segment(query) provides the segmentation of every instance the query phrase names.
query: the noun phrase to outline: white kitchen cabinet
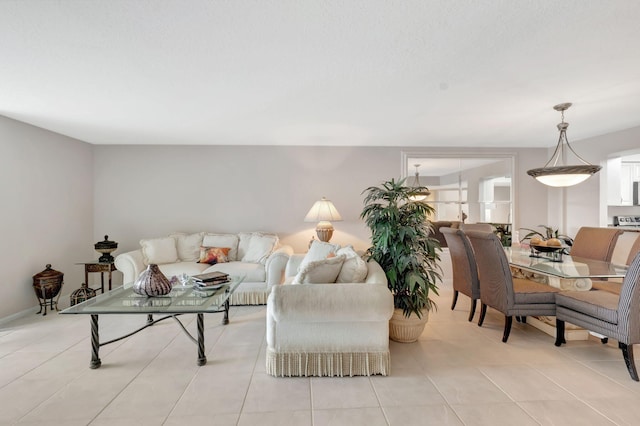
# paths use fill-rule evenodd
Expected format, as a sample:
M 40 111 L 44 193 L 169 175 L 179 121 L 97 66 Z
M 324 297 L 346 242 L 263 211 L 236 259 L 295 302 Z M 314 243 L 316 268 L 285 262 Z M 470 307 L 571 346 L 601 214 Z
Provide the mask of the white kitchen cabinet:
M 622 160 L 620 156 L 616 158 L 611 158 L 607 160 L 607 205 L 616 206 L 622 205 L 623 198 L 622 195 L 621 184 Z
M 631 163 L 626 163 L 622 162 L 621 165 L 620 185 L 621 201 L 621 205 L 633 205 L 633 180 L 635 164 Z
M 624 162 L 622 157 L 612 158 L 607 161 L 607 195 L 608 205 L 615 206 L 628 206 L 633 205 L 633 181 L 640 181 L 640 163 L 636 162 Z

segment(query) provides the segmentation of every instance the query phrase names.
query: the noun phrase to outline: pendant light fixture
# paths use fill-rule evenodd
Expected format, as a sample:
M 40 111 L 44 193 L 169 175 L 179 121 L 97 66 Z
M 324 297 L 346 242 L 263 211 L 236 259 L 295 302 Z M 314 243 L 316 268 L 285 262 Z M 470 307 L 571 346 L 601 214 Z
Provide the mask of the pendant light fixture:
M 602 166 L 593 165 L 587 162 L 576 153 L 570 145 L 565 133 L 569 125 L 564 120 L 564 112 L 573 104 L 569 103 L 564 103 L 554 106 L 554 109 L 561 112 L 561 122 L 557 126 L 560 133 L 558 142 L 555 150 L 552 156 L 544 166 L 545 167 L 528 170 L 527 173 L 543 184 L 554 187 L 563 187 L 572 186 L 581 183 L 600 170 Z M 570 151 L 583 164 L 571 165 L 566 165 L 566 156 Z
M 411 192 L 409 199 L 412 201 L 421 201 L 427 198 L 431 194 L 427 187 L 421 185 L 419 179 L 419 173 L 418 169 L 421 164 L 414 164 L 415 169 L 415 179 L 412 186 L 415 190 Z

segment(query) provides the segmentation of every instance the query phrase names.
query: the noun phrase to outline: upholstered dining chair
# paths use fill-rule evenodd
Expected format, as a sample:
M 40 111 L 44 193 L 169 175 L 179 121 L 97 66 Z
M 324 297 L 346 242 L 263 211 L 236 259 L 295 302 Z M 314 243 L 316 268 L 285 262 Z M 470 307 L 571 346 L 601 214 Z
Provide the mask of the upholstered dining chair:
M 451 309 L 453 311 L 457 303 L 459 292 L 471 298 L 471 305 L 469 313 L 468 321 L 472 321 L 475 314 L 478 299 L 480 298 L 480 293 L 476 261 L 470 242 L 462 230 L 445 227 L 440 229 L 447 243 L 452 262 L 453 282 L 453 297 Z
M 579 257 L 610 262 L 616 242 L 619 236 L 624 231 L 614 228 L 582 227 L 578 230 L 570 251 L 571 256 Z
M 459 225 L 460 230 L 461 228 L 464 232 L 471 231 L 492 232 L 493 232 L 493 226 L 487 223 L 463 223 Z
M 620 279 L 599 280 L 593 279 L 592 282 L 592 289 L 597 290 L 602 290 L 614 293 L 620 296 L 622 285 Z M 635 257 L 640 251 L 640 237 L 638 237 L 631 246 L 625 263 L 628 267 L 635 258 Z
M 476 258 L 479 279 L 481 310 L 478 326 L 482 326 L 486 313 L 487 307 L 494 308 L 505 315 L 505 323 L 502 341 L 507 342 L 510 332 L 513 316 L 556 316 L 555 295 L 559 290 L 550 286 L 525 279 L 512 277 L 508 261 L 501 242 L 495 234 L 469 230 L 466 234 L 470 241 Z
M 618 340 L 618 345 L 622 352 L 629 374 L 633 380 L 639 381 L 633 354 L 633 344 L 640 343 L 640 253 L 637 253 L 623 280 L 620 295 L 602 290 L 561 292 L 556 295 L 556 327 L 556 347 L 566 342 L 564 335 L 564 326 L 566 321 L 594 332 L 602 334 Z

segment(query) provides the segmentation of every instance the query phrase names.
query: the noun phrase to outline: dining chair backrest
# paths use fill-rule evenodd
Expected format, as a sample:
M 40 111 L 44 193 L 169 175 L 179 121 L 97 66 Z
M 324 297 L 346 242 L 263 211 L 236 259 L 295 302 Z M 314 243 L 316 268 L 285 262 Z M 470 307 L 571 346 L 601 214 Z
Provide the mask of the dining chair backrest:
M 571 256 L 580 257 L 597 260 L 610 262 L 616 242 L 622 231 L 615 228 L 581 227 L 576 235 L 570 252 Z
M 626 263 L 627 265 L 631 265 L 637 254 L 640 253 L 640 234 L 638 234 L 638 236 L 635 240 L 629 252 Z
M 480 293 L 478 285 L 478 275 L 475 256 L 471 244 L 463 231 L 459 229 L 446 228 L 439 228 L 446 239 L 452 261 L 453 283 L 453 289 L 459 291 L 468 296 L 476 299 L 479 298 Z
M 508 260 L 503 247 L 499 239 L 494 233 L 490 233 L 477 231 L 469 231 L 464 234 L 466 234 L 473 248 L 477 264 L 481 298 L 482 302 L 502 312 L 507 312 L 508 308 L 514 304 L 514 294 L 512 278 Z
M 619 333 L 624 336 L 628 336 L 628 340 L 624 343 L 640 343 L 640 253 L 637 253 L 628 270 L 623 281 L 618 306 L 618 323 Z
M 493 232 L 493 226 L 487 223 L 472 223 L 468 224 L 464 223 L 460 225 L 460 230 L 461 228 L 464 232 L 471 231 L 492 232 Z

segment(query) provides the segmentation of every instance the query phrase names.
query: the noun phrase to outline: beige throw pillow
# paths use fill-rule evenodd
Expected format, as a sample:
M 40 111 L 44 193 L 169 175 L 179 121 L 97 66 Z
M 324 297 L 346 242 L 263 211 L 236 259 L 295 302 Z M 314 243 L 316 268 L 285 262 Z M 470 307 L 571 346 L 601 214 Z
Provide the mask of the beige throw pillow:
M 319 283 L 320 284 L 331 283 L 335 283 L 337 277 L 342 267 L 345 257 L 344 255 L 340 255 L 321 260 L 318 260 L 307 263 L 298 273 L 291 284 Z
M 337 251 L 337 255 L 345 255 L 345 261 L 342 266 L 341 270 L 336 280 L 337 283 L 363 283 L 365 280 L 368 272 L 368 268 L 366 263 L 351 246 L 341 248 Z
M 194 262 L 198 261 L 200 254 L 200 248 L 202 244 L 203 236 L 203 232 L 191 234 L 183 233 L 174 233 L 169 236 L 175 238 L 178 257 L 182 261 L 190 261 Z
M 243 262 L 256 263 L 260 263 L 264 264 L 269 255 L 273 252 L 278 242 L 278 236 L 258 233 L 253 233 L 250 238 L 242 259 Z
M 139 240 L 142 248 L 143 259 L 146 264 L 165 264 L 178 262 L 178 255 L 176 245 L 176 240 L 172 237 L 165 237 L 167 238 L 162 238 Z
M 335 255 L 340 246 L 317 240 L 313 240 L 309 250 L 301 262 L 298 268 L 298 273 L 309 263 L 315 261 L 327 259 L 326 258 L 331 255 Z

